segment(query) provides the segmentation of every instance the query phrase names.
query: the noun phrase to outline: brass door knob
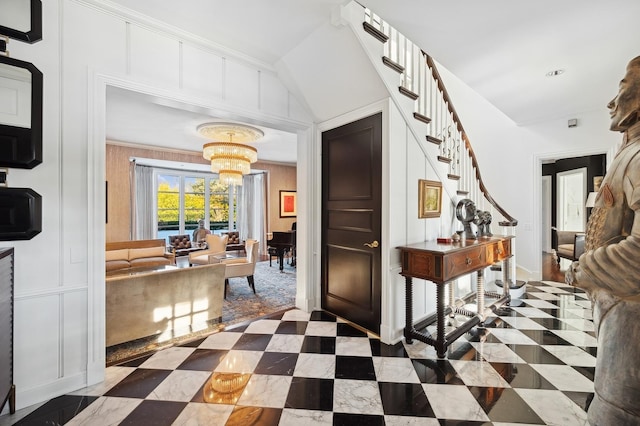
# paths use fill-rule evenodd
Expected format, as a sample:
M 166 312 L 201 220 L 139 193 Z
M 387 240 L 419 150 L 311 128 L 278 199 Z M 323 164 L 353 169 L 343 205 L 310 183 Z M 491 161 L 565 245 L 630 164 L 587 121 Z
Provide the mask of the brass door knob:
M 375 240 L 371 243 L 364 243 L 364 245 L 370 248 L 376 248 L 380 245 L 379 244 L 377 240 Z

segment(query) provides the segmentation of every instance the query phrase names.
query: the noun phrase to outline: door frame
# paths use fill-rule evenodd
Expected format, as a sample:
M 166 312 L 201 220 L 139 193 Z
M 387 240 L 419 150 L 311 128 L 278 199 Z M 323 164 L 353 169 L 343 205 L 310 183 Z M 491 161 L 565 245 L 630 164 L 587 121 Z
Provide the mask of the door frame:
M 585 231 L 586 225 L 586 210 L 585 203 L 587 196 L 587 167 L 582 167 L 580 168 L 574 169 L 556 173 L 556 197 L 557 195 L 556 227 L 558 230 L 579 231 Z M 559 202 L 565 197 L 565 190 L 561 181 L 568 176 L 574 176 L 579 175 L 582 181 L 582 201 L 581 206 L 582 220 L 581 229 L 564 229 L 564 219 L 566 214 L 564 203 Z
M 532 200 L 541 200 L 542 172 L 542 165 L 551 161 L 556 161 L 564 158 L 579 157 L 593 155 L 606 154 L 607 158 L 607 169 L 617 149 L 615 146 L 606 151 L 599 149 L 570 151 L 550 153 L 541 153 L 533 156 L 533 167 L 536 172 L 533 181 L 533 187 Z M 533 246 L 534 253 L 542 253 L 542 234 L 541 225 L 542 221 L 541 217 L 542 213 L 541 209 L 537 208 L 533 208 Z M 542 256 L 535 255 L 533 260 L 534 264 L 534 269 L 530 274 L 530 278 L 536 280 L 542 280 Z
M 381 226 L 380 251 L 381 260 L 381 311 L 380 338 L 383 343 L 392 344 L 395 336 L 392 324 L 395 309 L 402 309 L 390 303 L 393 297 L 389 282 L 390 260 L 390 251 L 395 249 L 388 246 L 389 236 L 389 105 L 390 99 L 385 99 L 318 123 L 313 140 L 314 144 L 314 158 L 313 177 L 307 184 L 307 191 L 313 195 L 313 203 L 309 211 L 309 218 L 314 239 L 313 246 L 314 289 L 314 306 L 320 310 L 321 304 L 321 241 L 322 231 L 321 227 L 322 213 L 322 187 L 316 183 L 322 180 L 322 132 L 350 123 L 377 113 L 382 112 L 382 143 Z

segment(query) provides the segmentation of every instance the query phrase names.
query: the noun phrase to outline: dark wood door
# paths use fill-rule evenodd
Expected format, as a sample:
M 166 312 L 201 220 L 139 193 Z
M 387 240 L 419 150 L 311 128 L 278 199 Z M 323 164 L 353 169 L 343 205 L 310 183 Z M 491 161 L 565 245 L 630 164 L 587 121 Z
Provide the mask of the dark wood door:
M 322 308 L 353 322 L 375 333 L 380 333 L 381 307 L 381 262 L 380 258 L 381 216 L 381 181 L 382 113 L 374 115 L 322 133 L 322 204 L 323 208 L 322 223 Z

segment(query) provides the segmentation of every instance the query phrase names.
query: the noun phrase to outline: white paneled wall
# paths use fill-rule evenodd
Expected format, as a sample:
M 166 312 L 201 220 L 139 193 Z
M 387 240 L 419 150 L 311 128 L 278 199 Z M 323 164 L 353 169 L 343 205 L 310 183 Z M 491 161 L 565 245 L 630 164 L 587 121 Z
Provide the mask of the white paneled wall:
M 182 49 L 182 87 L 185 91 L 198 96 L 206 95 L 218 99 L 222 99 L 223 95 L 224 60 L 222 56 L 213 53 L 193 45 L 183 44 Z
M 226 118 L 250 122 L 292 132 L 303 131 L 312 125 L 311 115 L 287 89 L 270 66 L 209 44 L 184 32 L 174 31 L 136 14 L 118 10 L 102 0 L 48 0 L 43 3 L 44 28 L 42 41 L 30 46 L 16 42 L 10 45 L 13 57 L 33 62 L 44 73 L 44 162 L 33 170 L 11 171 L 10 186 L 32 187 L 43 196 L 43 232 L 30 241 L 12 243 L 16 250 L 14 381 L 17 389 L 17 409 L 84 387 L 90 381 L 100 380 L 104 369 L 103 321 L 104 317 L 104 235 L 99 218 L 104 210 L 104 155 L 105 83 L 180 100 L 219 113 Z

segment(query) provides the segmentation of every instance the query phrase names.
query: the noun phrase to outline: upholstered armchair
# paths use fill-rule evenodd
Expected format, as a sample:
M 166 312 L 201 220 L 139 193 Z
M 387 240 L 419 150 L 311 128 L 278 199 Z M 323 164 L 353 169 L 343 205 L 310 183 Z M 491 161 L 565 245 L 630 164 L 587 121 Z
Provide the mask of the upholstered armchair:
M 555 228 L 552 228 L 552 247 L 555 251 L 557 263 L 560 264 L 560 258 L 564 258 L 573 261 L 577 261 L 582 253 L 583 254 L 585 250 L 585 235 L 583 232 L 569 231 L 560 231 Z
M 189 253 L 189 265 L 204 265 L 212 263 L 218 263 L 220 260 L 213 260 L 212 257 L 219 256 L 224 256 L 226 253 L 226 247 L 228 236 L 224 235 L 220 236 L 214 234 L 210 234 L 205 236 L 207 247 L 205 250 L 200 250 L 196 252 Z
M 231 231 L 227 233 L 228 239 L 226 249 L 228 251 L 245 251 L 245 244 L 240 238 L 238 231 Z
M 229 278 L 240 277 L 247 277 L 248 284 L 255 294 L 254 273 L 255 267 L 258 257 L 258 241 L 253 239 L 248 239 L 245 243 L 246 257 L 227 259 L 220 261 L 226 265 L 225 276 L 225 298 L 226 296 L 226 290 L 229 283 Z

